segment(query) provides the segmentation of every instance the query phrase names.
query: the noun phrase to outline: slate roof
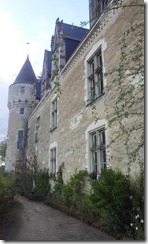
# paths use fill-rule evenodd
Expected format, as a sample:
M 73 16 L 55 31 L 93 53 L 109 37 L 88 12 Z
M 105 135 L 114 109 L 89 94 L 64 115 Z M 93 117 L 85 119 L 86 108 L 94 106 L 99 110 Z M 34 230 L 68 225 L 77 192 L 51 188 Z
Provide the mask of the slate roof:
M 47 69 L 47 74 L 50 78 L 51 76 L 51 63 L 52 55 L 51 51 L 45 50 L 44 55 L 44 62 L 45 60 L 47 67 L 46 65 Z
M 28 56 L 27 58 L 19 73 L 14 82 L 15 83 L 28 83 L 32 84 L 36 82 L 36 80 L 37 80 L 31 64 Z
M 63 31 L 66 37 L 66 38 L 75 40 L 82 41 L 82 40 L 86 35 L 88 33 L 89 29 L 84 28 L 68 24 L 64 23 L 63 24 Z
M 89 31 L 89 29 L 84 28 L 73 25 L 67 24 L 62 22 L 64 21 L 61 21 L 60 23 L 59 18 L 58 18 L 56 22 L 56 24 L 60 30 L 61 27 L 61 30 L 59 31 L 63 30 L 64 38 L 66 40 L 71 40 L 81 42 L 87 34 Z M 55 37 L 55 36 L 53 35 L 51 39 L 51 50 L 54 45 Z

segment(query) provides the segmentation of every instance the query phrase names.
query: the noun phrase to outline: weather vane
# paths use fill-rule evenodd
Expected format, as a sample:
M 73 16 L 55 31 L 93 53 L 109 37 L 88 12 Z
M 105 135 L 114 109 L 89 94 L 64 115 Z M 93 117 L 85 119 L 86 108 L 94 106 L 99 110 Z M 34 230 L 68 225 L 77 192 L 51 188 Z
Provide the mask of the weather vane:
M 29 60 L 29 42 L 27 42 L 27 57 Z

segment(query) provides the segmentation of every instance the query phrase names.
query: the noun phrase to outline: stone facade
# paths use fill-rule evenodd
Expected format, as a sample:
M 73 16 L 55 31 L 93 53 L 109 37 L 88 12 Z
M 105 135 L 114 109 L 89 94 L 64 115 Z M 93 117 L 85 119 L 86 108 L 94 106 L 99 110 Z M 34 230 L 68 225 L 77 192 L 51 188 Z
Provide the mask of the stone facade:
M 60 86 L 61 94 L 57 93 L 57 88 L 54 82 L 56 78 L 51 82 L 51 89 L 47 91 L 28 119 L 28 133 L 27 156 L 37 155 L 38 164 L 40 168 L 47 168 L 52 173 L 56 173 L 60 165 L 64 162 L 64 180 L 66 181 L 76 171 L 83 169 L 87 169 L 90 173 L 94 170 L 93 166 L 97 167 L 97 177 L 98 177 L 102 167 L 107 167 L 120 168 L 125 174 L 128 167 L 124 142 L 124 136 L 115 143 L 108 146 L 113 136 L 119 128 L 118 123 L 114 123 L 113 127 L 109 128 L 107 115 L 112 116 L 114 101 L 118 95 L 118 90 L 115 88 L 109 91 L 105 88 L 112 82 L 112 76 L 107 76 L 103 77 L 103 83 L 100 83 L 99 94 L 92 104 L 90 97 L 91 89 L 88 81 L 91 77 L 88 72 L 93 58 L 100 61 L 96 61 L 95 65 L 100 62 L 100 67 L 96 69 L 96 75 L 107 72 L 118 65 L 120 60 L 120 49 L 119 42 L 123 38 L 123 34 L 133 21 L 137 21 L 143 17 L 143 9 L 136 7 L 129 7 L 125 9 L 121 8 L 113 9 L 101 15 L 94 24 L 92 21 L 90 31 L 82 41 L 58 75 L 59 82 Z M 92 148 L 93 142 L 98 140 L 102 143 L 94 153 Z M 134 122 L 134 116 L 126 121 L 127 125 Z M 138 140 L 138 135 L 134 135 L 131 139 L 131 145 L 135 139 Z M 134 165 L 132 169 L 134 175 L 139 169 Z M 98 161 L 97 166 L 92 164 L 91 160 Z M 110 1 L 116 6 L 118 1 Z M 139 118 L 139 123 L 143 123 L 142 118 Z M 53 164 L 55 164 L 55 172 L 53 170 Z M 56 108 L 52 108 L 55 106 L 54 101 L 56 101 Z M 94 115 L 98 117 L 96 122 Z M 142 4 L 143 0 L 138 2 Z M 131 37 L 131 46 L 133 41 Z M 52 125 L 54 119 L 54 128 Z M 138 11 L 139 15 L 135 15 Z M 141 107 L 143 110 L 143 102 Z M 93 85 L 96 88 L 95 82 Z
M 38 158 L 38 162 L 41 168 L 45 167 L 50 168 L 50 150 L 52 147 L 56 147 L 56 171 L 64 161 L 65 168 L 64 171 L 64 179 L 66 180 L 77 170 L 86 169 L 90 171 L 89 133 L 97 128 L 105 127 L 107 132 L 106 135 L 107 145 L 117 125 L 111 130 L 107 124 L 105 101 L 106 97 L 109 97 L 110 101 L 110 112 L 113 105 L 113 100 L 117 95 L 118 91 L 114 90 L 101 96 L 95 101 L 96 112 L 99 118 L 96 124 L 94 121 L 94 116 L 92 113 L 92 106 L 87 102 L 88 98 L 88 91 L 87 82 L 88 84 L 87 63 L 88 59 L 93 55 L 100 46 L 102 46 L 103 72 L 104 73 L 110 70 L 118 64 L 120 56 L 119 40 L 121 40 L 123 33 L 130 24 L 129 17 L 132 19 L 138 8 L 133 10 L 129 7 L 127 10 L 119 9 L 115 11 L 111 11 L 97 21 L 79 47 L 73 54 L 59 75 L 61 94 L 57 104 L 57 126 L 54 130 L 50 130 L 51 116 L 51 105 L 54 95 L 55 97 L 56 86 L 44 96 L 30 118 L 28 122 L 30 133 L 28 148 L 28 155 L 31 148 L 36 151 Z M 121 140 L 120 143 L 110 147 L 107 152 L 108 165 L 112 165 L 113 168 L 119 168 L 126 173 L 127 167 L 125 152 L 125 150 Z M 33 142 L 35 128 L 34 127 L 38 115 L 40 118 L 39 139 L 37 143 Z M 104 86 L 111 82 L 109 77 L 104 78 Z

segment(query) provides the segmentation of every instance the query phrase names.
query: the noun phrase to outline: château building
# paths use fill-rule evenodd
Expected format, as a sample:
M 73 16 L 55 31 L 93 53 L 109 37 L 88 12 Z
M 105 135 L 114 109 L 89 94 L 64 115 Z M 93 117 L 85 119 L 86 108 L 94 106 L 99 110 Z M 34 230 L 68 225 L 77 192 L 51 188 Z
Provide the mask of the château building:
M 121 122 L 118 117 L 113 123 L 111 127 L 109 123 L 114 116 L 113 112 L 117 100 L 121 94 L 120 88 L 123 84 L 116 86 L 113 82 L 118 75 L 118 72 L 110 72 L 114 69 L 118 67 L 121 62 L 121 44 L 124 34 L 132 25 L 144 20 L 144 14 L 143 7 L 136 5 L 132 6 L 127 0 L 123 1 L 115 0 L 89 0 L 89 15 L 90 29 L 69 25 L 58 19 L 56 20 L 54 34 L 51 39 L 51 51 L 45 50 L 42 71 L 42 77 L 38 80 L 35 76 L 28 56 L 21 70 L 13 84 L 9 88 L 8 104 L 9 112 L 8 139 L 6 158 L 6 171 L 10 171 L 15 170 L 15 162 L 22 163 L 26 159 L 36 156 L 38 165 L 40 169 L 48 168 L 49 172 L 55 174 L 58 170 L 60 165 L 64 163 L 64 167 L 63 176 L 65 181 L 77 170 L 87 169 L 90 173 L 95 171 L 98 178 L 102 168 L 112 167 L 113 169 L 118 168 L 126 174 L 129 166 L 130 160 L 127 153 L 127 145 L 130 152 L 135 148 L 141 137 L 142 129 L 139 125 L 143 125 L 143 116 L 137 116 L 138 111 L 144 111 L 144 107 L 143 100 L 137 100 L 132 111 L 132 115 L 123 117 Z M 125 77 L 120 79 L 125 81 L 125 85 L 130 83 L 130 77 L 132 58 L 129 63 L 125 65 L 124 70 Z M 128 41 L 127 54 L 133 48 L 138 37 L 137 32 L 133 31 Z M 140 73 L 132 78 L 132 86 L 135 95 L 131 97 L 139 97 L 139 91 L 136 84 L 141 78 Z M 138 134 L 134 129 L 126 142 L 127 138 L 124 133 L 120 133 L 121 124 L 126 125 L 129 131 L 137 125 Z M 139 169 L 136 156 L 135 162 L 130 168 L 134 176 Z M 144 156 L 142 145 L 140 151 L 141 161 Z M 121 135 L 112 144 L 112 140 L 119 134 Z M 138 0 L 138 5 L 143 4 L 143 0 Z M 127 7 L 120 7 L 124 3 Z M 128 100 L 130 93 L 125 98 Z M 143 60 L 141 56 L 141 64 Z

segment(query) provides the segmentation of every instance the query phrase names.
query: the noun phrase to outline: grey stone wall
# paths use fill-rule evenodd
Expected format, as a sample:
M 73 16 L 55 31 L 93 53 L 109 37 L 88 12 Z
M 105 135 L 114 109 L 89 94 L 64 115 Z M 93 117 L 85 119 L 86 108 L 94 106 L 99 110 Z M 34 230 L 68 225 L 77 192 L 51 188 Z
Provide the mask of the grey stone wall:
M 24 155 L 24 151 L 18 150 L 17 146 L 18 138 L 18 130 L 24 130 L 26 134 L 26 130 L 28 122 L 28 118 L 32 111 L 34 106 L 34 86 L 30 84 L 13 84 L 9 87 L 8 102 L 9 113 L 8 130 L 7 150 L 6 153 L 6 163 L 5 167 L 6 171 L 10 171 L 14 170 L 14 165 L 16 162 L 16 160 L 22 160 L 22 156 Z M 20 108 L 24 108 L 24 114 L 20 114 Z M 21 93 L 21 87 L 25 87 L 25 89 L 24 93 Z
M 66 181 L 76 170 L 87 169 L 89 170 L 89 165 L 88 132 L 98 127 L 103 125 L 106 127 L 107 135 L 107 143 L 109 143 L 113 135 L 118 128 L 118 124 L 115 123 L 112 129 L 108 127 L 107 122 L 105 101 L 108 100 L 108 110 L 111 115 L 114 104 L 114 100 L 118 95 L 118 91 L 114 89 L 108 92 L 105 89 L 105 95 L 101 97 L 95 102 L 97 116 L 100 117 L 96 124 L 92 111 L 92 106 L 87 104 L 87 71 L 86 64 L 88 59 L 97 49 L 102 44 L 103 68 L 103 72 L 107 72 L 118 65 L 120 56 L 120 52 L 119 41 L 123 38 L 123 33 L 130 24 L 129 19 L 136 18 L 140 18 L 140 11 L 138 16 L 133 16 L 138 10 L 138 8 L 134 8 L 118 9 L 118 10 L 107 13 L 105 18 L 99 20 L 92 29 L 76 51 L 72 56 L 59 76 L 62 94 L 58 102 L 58 117 L 57 128 L 50 132 L 51 103 L 56 89 L 54 89 L 43 98 L 30 117 L 28 123 L 29 129 L 28 152 L 28 157 L 33 150 L 38 154 L 38 163 L 41 168 L 45 167 L 49 168 L 49 156 L 51 145 L 57 145 L 57 169 L 64 162 L 65 167 L 64 172 L 64 180 Z M 126 154 L 124 144 L 124 137 L 123 137 L 113 145 L 110 145 L 107 157 L 109 162 L 113 168 L 119 168 L 126 174 L 127 167 Z M 39 139 L 37 143 L 34 142 L 35 125 L 38 115 L 40 118 Z M 106 77 L 103 84 L 107 85 L 112 82 L 111 77 Z M 135 166 L 133 166 L 134 172 L 138 170 Z M 134 123 L 134 117 L 130 122 Z M 136 135 L 136 140 L 138 140 L 138 135 Z M 119 163 L 119 158 L 121 159 Z

